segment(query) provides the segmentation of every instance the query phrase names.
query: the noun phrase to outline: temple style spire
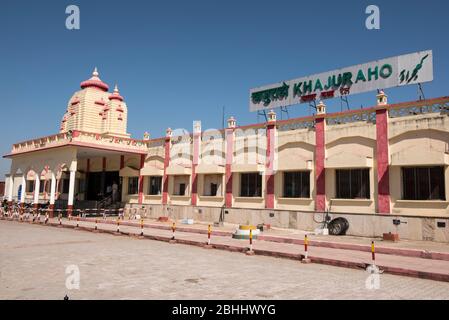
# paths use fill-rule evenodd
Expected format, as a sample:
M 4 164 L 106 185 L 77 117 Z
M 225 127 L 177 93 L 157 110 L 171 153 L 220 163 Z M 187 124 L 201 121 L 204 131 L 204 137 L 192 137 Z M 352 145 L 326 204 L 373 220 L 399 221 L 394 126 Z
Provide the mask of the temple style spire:
M 123 101 L 125 99 L 120 95 L 119 91 L 118 86 L 116 83 L 113 91 L 113 92 L 109 97 L 110 100 L 116 99 L 117 100 Z

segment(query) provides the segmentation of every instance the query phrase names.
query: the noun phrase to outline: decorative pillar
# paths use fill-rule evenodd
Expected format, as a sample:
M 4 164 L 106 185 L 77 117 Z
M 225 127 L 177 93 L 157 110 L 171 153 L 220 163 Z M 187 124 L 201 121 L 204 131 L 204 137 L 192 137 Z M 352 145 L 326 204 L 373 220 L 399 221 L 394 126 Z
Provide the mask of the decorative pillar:
M 377 178 L 378 184 L 377 207 L 377 213 L 390 214 L 390 201 L 389 178 L 389 154 L 388 123 L 387 96 L 382 90 L 377 96 L 377 102 L 378 108 L 376 111 L 376 135 L 377 153 L 376 157 L 377 161 Z
M 34 193 L 33 206 L 36 213 L 37 213 L 39 206 L 39 200 L 40 182 L 40 174 L 36 173 L 35 172 L 35 176 Z
M 234 145 L 234 133 L 236 126 L 236 120 L 231 116 L 228 120 L 228 127 L 225 131 L 226 147 L 226 156 L 225 179 L 225 206 L 228 208 L 232 207 L 233 193 L 232 168 Z
M 265 208 L 270 209 L 274 209 L 274 195 L 275 191 L 274 170 L 275 143 L 276 123 L 276 114 L 272 109 L 268 114 L 268 121 L 266 127 L 267 150 L 266 151 L 266 161 L 265 168 L 266 166 L 265 175 L 266 187 L 265 204 Z
M 56 176 L 54 171 L 52 169 L 51 176 L 51 181 L 50 196 L 49 215 L 50 218 L 53 218 L 54 214 L 55 197 L 56 191 Z
M 77 167 L 77 162 L 72 160 L 72 164 L 70 168 L 69 186 L 68 201 L 68 209 L 67 211 L 68 215 L 72 215 L 73 210 L 74 200 L 75 183 Z
M 140 173 L 142 170 L 144 166 L 145 160 L 145 154 L 141 154 L 140 163 L 140 169 L 138 181 L 138 203 L 141 204 L 143 203 L 143 190 L 144 176 Z
M 315 148 L 315 181 L 316 189 L 315 210 L 318 212 L 325 212 L 326 208 L 325 178 L 325 114 L 326 112 L 324 103 L 321 101 L 317 106 L 317 115 L 315 119 L 315 133 L 316 137 Z
M 9 178 L 8 189 L 8 203 L 9 211 L 13 210 L 12 209 L 13 193 L 13 191 L 14 179 L 13 174 L 10 174 Z
M 199 162 L 199 152 L 201 136 L 201 124 L 198 120 L 194 123 L 193 132 L 193 150 L 192 173 L 192 185 L 191 204 L 194 206 L 198 205 L 197 204 L 198 193 L 197 186 L 198 184 L 197 179 L 196 168 Z
M 167 167 L 169 166 L 170 160 L 170 147 L 172 131 L 170 127 L 166 130 L 165 145 L 164 168 L 163 181 L 163 183 L 162 204 L 167 204 L 168 200 L 168 182 Z

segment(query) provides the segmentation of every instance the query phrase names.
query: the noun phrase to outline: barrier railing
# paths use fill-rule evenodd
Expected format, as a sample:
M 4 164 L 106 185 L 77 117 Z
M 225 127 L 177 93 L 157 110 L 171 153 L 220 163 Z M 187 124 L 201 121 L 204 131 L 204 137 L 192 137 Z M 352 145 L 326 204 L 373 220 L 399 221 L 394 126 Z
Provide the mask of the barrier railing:
M 375 110 L 371 109 L 364 109 L 360 110 L 356 110 L 342 113 L 333 114 L 329 114 L 326 118 L 326 123 L 328 126 L 344 124 L 358 122 L 376 123 L 376 114 Z
M 99 209 L 95 208 L 79 209 L 71 209 L 73 210 L 65 209 L 37 208 L 32 207 L 28 206 L 22 206 L 15 204 L 6 209 L 0 206 L 0 218 L 8 218 L 13 220 L 17 219 L 18 220 L 28 219 L 30 217 L 36 219 L 40 219 L 41 215 L 45 214 L 46 220 L 48 221 L 49 213 L 53 213 L 56 217 L 66 217 L 70 220 L 73 216 L 84 217 L 82 218 L 91 217 L 103 217 L 104 220 L 109 216 L 117 216 L 120 218 L 124 219 L 124 208 L 116 209 Z
M 427 100 L 419 101 L 412 103 L 406 103 L 390 106 L 388 113 L 390 118 L 395 118 L 409 116 L 425 114 L 434 113 L 449 114 L 449 98 L 445 97 L 446 98 L 442 98 Z

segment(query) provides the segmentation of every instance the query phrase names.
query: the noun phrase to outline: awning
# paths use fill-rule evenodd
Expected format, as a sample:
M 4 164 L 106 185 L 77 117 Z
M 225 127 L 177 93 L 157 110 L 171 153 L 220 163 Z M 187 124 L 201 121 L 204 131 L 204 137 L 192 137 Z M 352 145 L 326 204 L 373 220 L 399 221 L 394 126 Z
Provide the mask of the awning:
M 145 167 L 140 170 L 140 174 L 143 176 L 163 176 L 163 169 L 158 168 L 153 166 L 147 166 L 149 167 Z
M 232 164 L 231 167 L 231 171 L 234 172 L 264 172 L 265 170 L 265 166 L 260 164 Z
M 303 170 L 312 170 L 313 166 L 313 162 L 314 161 L 310 160 L 299 159 L 298 161 L 283 161 L 279 160 L 278 162 L 277 169 L 278 171 L 282 171 Z
M 199 164 L 198 166 L 197 164 L 196 170 L 195 170 L 197 174 L 224 174 L 225 172 L 225 168 L 226 167 L 217 165 L 209 164 Z
M 326 158 L 325 161 L 325 168 L 373 168 L 373 158 L 369 157 L 364 157 L 359 155 L 348 153 L 342 153 Z
M 434 152 L 420 149 L 416 148 L 412 148 L 405 151 L 398 152 L 391 155 L 391 166 L 418 166 L 429 165 L 440 166 L 449 165 L 449 154 L 444 152 Z
M 131 167 L 125 167 L 119 171 L 119 176 L 124 177 L 138 177 L 139 175 L 139 170 L 135 169 Z
M 167 167 L 166 172 L 167 175 L 191 175 L 192 171 L 191 168 L 189 168 L 177 165 L 171 165 Z

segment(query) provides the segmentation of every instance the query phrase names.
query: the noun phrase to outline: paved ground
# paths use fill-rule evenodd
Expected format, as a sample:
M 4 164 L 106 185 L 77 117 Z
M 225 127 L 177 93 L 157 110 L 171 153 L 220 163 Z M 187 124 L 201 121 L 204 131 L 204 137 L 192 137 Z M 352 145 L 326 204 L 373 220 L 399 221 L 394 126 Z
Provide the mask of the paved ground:
M 66 293 L 73 299 L 254 299 L 443 299 L 449 299 L 449 283 L 389 275 L 380 275 L 380 290 L 367 290 L 365 284 L 368 272 L 314 264 L 304 265 L 295 261 L 259 256 L 248 257 L 242 254 L 218 250 L 207 250 L 197 247 L 95 233 L 5 221 L 0 221 L 0 299 L 61 299 Z M 80 272 L 80 290 L 66 290 L 66 269 L 67 265 L 78 265 Z

